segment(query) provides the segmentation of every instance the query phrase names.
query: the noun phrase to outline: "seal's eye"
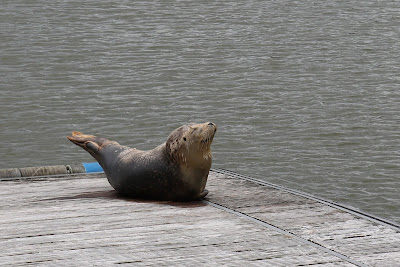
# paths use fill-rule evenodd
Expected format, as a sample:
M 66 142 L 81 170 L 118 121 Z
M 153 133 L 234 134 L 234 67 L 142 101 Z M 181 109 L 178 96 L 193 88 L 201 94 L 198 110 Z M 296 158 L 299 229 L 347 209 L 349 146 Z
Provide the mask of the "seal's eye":
M 184 137 L 183 140 L 186 141 L 186 137 Z

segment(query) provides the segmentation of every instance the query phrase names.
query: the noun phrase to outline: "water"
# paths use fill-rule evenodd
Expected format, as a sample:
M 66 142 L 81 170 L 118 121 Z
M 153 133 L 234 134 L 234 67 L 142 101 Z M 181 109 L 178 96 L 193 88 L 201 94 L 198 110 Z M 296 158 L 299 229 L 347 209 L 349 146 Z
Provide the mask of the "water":
M 223 168 L 330 199 L 400 223 L 400 45 L 400 2 L 394 1 L 231 1 L 58 1 L 3 0 L 0 9 L 0 168 L 76 163 L 93 161 L 89 154 L 70 143 L 65 137 L 74 130 L 108 137 L 126 145 L 142 149 L 150 149 L 163 142 L 171 131 L 184 123 L 212 121 L 218 124 L 219 128 L 213 144 L 213 168 Z

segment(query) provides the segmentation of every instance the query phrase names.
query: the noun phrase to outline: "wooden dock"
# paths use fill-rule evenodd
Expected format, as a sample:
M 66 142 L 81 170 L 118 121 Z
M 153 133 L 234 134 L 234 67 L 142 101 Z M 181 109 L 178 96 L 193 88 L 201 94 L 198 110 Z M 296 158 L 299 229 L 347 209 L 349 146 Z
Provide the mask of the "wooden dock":
M 0 183 L 0 212 L 1 216 L 0 241 L 0 266 L 141 266 L 145 265 L 164 266 L 331 266 L 400 266 L 400 226 L 312 196 L 256 180 L 223 170 L 212 170 L 206 187 L 210 192 L 205 201 L 183 203 L 136 200 L 121 197 L 111 188 L 103 174 L 83 174 L 4 179 Z

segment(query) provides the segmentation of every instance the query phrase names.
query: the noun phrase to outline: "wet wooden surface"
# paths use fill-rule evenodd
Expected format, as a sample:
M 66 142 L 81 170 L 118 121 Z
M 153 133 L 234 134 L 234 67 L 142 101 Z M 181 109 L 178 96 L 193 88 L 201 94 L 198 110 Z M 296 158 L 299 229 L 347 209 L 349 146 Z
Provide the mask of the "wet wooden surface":
M 238 175 L 222 171 L 211 171 L 207 187 L 210 193 L 205 201 L 183 203 L 148 201 L 123 198 L 113 191 L 103 174 L 87 175 L 73 175 L 4 181 L 0 182 L 0 225 L 0 266 L 112 266 L 116 265 L 139 266 L 147 265 L 168 266 L 308 266 L 400 266 L 400 229 L 396 226 L 369 219 L 312 199 L 243 179 Z

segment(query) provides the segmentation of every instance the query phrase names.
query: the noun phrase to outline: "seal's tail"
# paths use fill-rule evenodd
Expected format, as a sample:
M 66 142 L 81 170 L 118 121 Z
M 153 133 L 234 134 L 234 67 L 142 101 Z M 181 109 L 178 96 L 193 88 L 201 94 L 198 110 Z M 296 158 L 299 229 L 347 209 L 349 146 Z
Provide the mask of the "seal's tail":
M 98 159 L 99 154 L 100 150 L 105 143 L 109 143 L 110 141 L 104 138 L 97 137 L 93 135 L 87 135 L 80 132 L 74 131 L 73 133 L 72 131 L 72 136 L 67 136 L 68 139 L 75 144 L 81 147 L 87 151 L 96 159 Z

